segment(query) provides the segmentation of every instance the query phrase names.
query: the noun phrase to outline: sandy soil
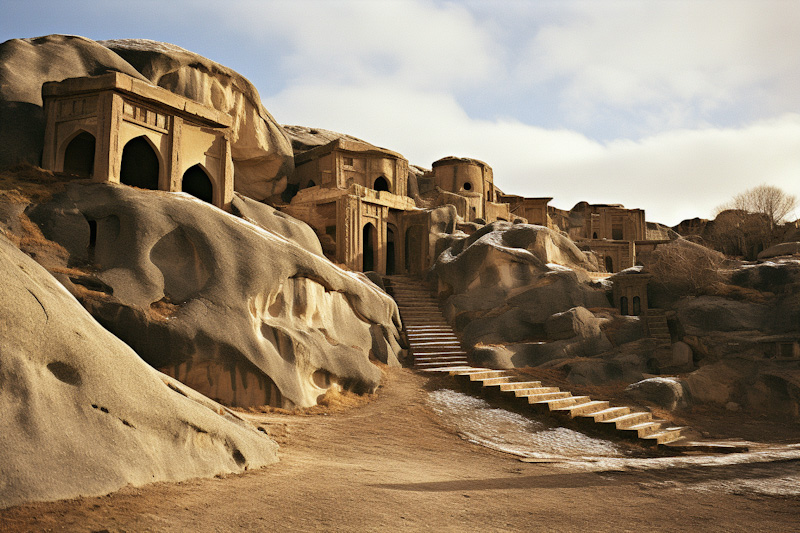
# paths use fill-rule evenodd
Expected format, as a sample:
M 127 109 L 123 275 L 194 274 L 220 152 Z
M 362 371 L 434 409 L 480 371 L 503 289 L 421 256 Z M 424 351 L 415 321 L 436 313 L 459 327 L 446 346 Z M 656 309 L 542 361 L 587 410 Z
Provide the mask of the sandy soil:
M 617 531 L 692 530 L 715 531 L 796 531 L 800 529 L 800 498 L 721 490 L 697 490 L 697 484 L 735 486 L 740 481 L 800 474 L 798 460 L 753 465 L 695 466 L 685 465 L 657 471 L 589 472 L 566 465 L 530 463 L 468 443 L 442 427 L 425 403 L 429 379 L 406 370 L 391 370 L 375 401 L 343 412 L 302 416 L 276 414 L 250 415 L 281 444 L 281 463 L 263 469 L 236 475 L 178 483 L 160 483 L 138 488 L 130 487 L 108 496 L 22 506 L 0 511 L 0 530 L 5 531 L 370 531 L 420 530 L 455 531 Z

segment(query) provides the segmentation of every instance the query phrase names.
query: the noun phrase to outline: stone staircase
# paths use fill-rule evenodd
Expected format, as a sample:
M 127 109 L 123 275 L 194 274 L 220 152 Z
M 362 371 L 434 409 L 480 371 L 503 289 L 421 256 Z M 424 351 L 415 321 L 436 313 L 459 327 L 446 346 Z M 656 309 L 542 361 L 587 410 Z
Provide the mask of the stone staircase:
M 523 381 L 506 371 L 473 367 L 469 364 L 466 352 L 462 349 L 459 338 L 443 317 L 437 301 L 421 281 L 409 276 L 395 275 L 385 277 L 384 282 L 388 292 L 395 298 L 404 324 L 414 368 L 429 372 L 445 372 L 467 384 L 524 404 L 541 413 L 548 413 L 566 420 L 586 423 L 597 429 L 607 429 L 618 435 L 636 439 L 643 444 L 662 445 L 682 440 L 681 427 L 666 427 L 665 421 L 655 420 L 650 412 L 634 412 L 630 407 L 611 407 L 608 401 L 593 400 L 587 396 L 573 396 L 569 391 L 562 391 L 557 387 L 544 386 L 540 381 Z M 666 329 L 666 320 L 662 313 L 663 322 Z
M 652 309 L 647 309 L 644 317 L 647 333 L 650 337 L 661 341 L 670 342 L 671 338 L 664 309 Z
M 421 369 L 463 368 L 468 366 L 468 361 L 459 339 L 452 327 L 445 321 L 437 301 L 421 281 L 409 276 L 395 275 L 385 277 L 384 282 L 388 292 L 392 295 L 397 303 L 403 323 L 414 368 Z
M 544 386 L 540 381 L 523 381 L 506 371 L 472 367 L 460 369 L 441 369 L 460 380 L 500 394 L 505 397 L 528 405 L 537 412 L 550 414 L 590 426 L 594 429 L 607 430 L 628 438 L 638 439 L 642 444 L 655 445 L 673 443 L 682 439 L 681 427 L 667 427 L 665 421 L 655 420 L 650 412 L 635 412 L 629 407 L 611 407 L 608 401 L 593 400 L 587 396 L 573 396 L 569 391 L 562 391 L 557 387 Z

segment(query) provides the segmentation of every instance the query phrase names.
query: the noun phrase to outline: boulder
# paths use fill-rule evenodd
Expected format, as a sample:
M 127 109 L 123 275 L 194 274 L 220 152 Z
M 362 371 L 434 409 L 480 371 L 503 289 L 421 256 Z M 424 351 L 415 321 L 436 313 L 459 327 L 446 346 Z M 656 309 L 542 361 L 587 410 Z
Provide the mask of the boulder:
M 263 216 L 265 226 L 280 222 L 271 232 L 182 193 L 140 190 L 121 185 L 74 183 L 51 201 L 28 210 L 30 217 L 41 227 L 45 237 L 62 245 L 70 254 L 70 286 L 97 320 L 131 347 L 147 362 L 212 398 L 230 405 L 312 406 L 333 385 L 359 392 L 375 391 L 382 374 L 371 358 L 397 366 L 399 313 L 393 300 L 371 283 L 341 269 L 285 236 L 301 227 L 283 217 Z
M 61 81 L 67 78 L 98 75 L 113 71 L 121 72 L 143 81 L 147 81 L 139 72 L 118 55 L 94 41 L 83 37 L 64 35 L 52 35 L 29 39 L 11 39 L 0 44 L 0 168 L 7 168 L 22 163 L 40 165 L 44 140 L 45 121 L 41 91 L 43 83 L 50 81 Z
M 583 337 L 596 336 L 601 334 L 600 328 L 601 320 L 597 318 L 589 311 L 582 307 L 576 307 L 566 311 L 554 314 L 547 319 L 544 324 L 545 330 L 548 340 L 552 341 L 570 339 L 580 336 Z
M 800 255 L 800 242 L 785 242 L 772 246 L 761 252 L 757 256 L 759 260 L 767 259 L 782 256 Z
M 625 389 L 631 396 L 637 400 L 651 403 L 668 410 L 673 411 L 687 406 L 687 400 L 685 392 L 680 380 L 676 378 L 669 378 L 655 377 L 639 381 L 630 385 Z
M 541 226 L 496 222 L 477 229 L 472 235 L 454 234 L 439 241 L 442 249 L 432 271 L 438 280 L 440 297 L 447 298 L 444 307 L 445 316 L 463 331 L 463 341 L 469 345 L 540 341 L 546 338 L 545 323 L 551 315 L 579 307 L 606 307 L 609 303 L 603 290 L 591 287 L 585 270 L 593 267 L 568 238 Z M 549 353 L 549 348 L 530 348 L 538 354 Z M 541 355 L 546 360 L 550 355 Z
M 688 335 L 699 335 L 708 331 L 729 332 L 748 330 L 758 330 L 764 328 L 769 309 L 765 306 L 741 301 L 737 301 L 715 296 L 702 296 L 698 297 L 683 297 L 675 305 L 678 319 Z
M 726 360 L 704 366 L 686 376 L 683 381 L 684 387 L 689 394 L 692 403 L 702 404 L 707 403 L 722 407 L 731 401 L 741 403 L 745 391 L 758 373 L 757 364 L 751 361 L 737 360 Z
M 231 212 L 235 215 L 266 230 L 277 234 L 295 243 L 304 249 L 317 255 L 323 256 L 321 244 L 315 232 L 309 225 L 282 212 L 270 206 L 235 192 L 231 205 Z
M 179 481 L 194 477 L 239 472 L 277 462 L 277 444 L 230 411 L 148 366 L 135 352 L 99 325 L 49 273 L 0 235 L 0 385 L 0 450 L 0 508 L 29 502 L 102 495 L 130 484 L 136 486 L 159 481 Z

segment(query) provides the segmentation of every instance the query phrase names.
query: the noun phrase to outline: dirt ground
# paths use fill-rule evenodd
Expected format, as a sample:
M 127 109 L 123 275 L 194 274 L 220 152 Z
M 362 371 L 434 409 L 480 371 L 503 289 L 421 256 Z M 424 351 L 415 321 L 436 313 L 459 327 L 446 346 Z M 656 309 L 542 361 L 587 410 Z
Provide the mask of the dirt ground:
M 280 463 L 241 475 L 126 488 L 108 496 L 27 505 L 0 511 L 0 531 L 385 531 L 410 530 L 465 531 L 735 531 L 800 531 L 800 496 L 765 496 L 737 490 L 697 490 L 696 485 L 719 481 L 734 488 L 739 481 L 800 475 L 800 461 L 710 466 L 683 465 L 656 471 L 612 471 L 590 472 L 562 464 L 531 463 L 469 443 L 443 427 L 425 402 L 430 378 L 402 369 L 392 369 L 374 401 L 345 411 L 302 416 L 273 413 L 247 415 L 265 428 L 281 444 Z

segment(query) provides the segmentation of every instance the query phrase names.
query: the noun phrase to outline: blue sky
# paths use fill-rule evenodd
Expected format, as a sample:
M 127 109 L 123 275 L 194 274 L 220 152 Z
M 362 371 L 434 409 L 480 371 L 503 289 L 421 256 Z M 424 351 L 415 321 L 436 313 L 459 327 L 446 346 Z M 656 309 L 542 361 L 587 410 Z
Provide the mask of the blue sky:
M 506 0 L 452 2 L 428 0 L 269 0 L 73 1 L 5 0 L 0 21 L 0 40 L 57 33 L 79 34 L 97 40 L 112 38 L 146 38 L 177 44 L 237 70 L 255 83 L 267 108 L 280 123 L 305 125 L 345 132 L 404 154 L 413 163 L 427 168 L 436 159 L 449 155 L 477 157 L 493 166 L 496 184 L 508 193 L 554 197 L 552 204 L 567 209 L 579 201 L 618 203 L 646 209 L 648 219 L 672 225 L 687 217 L 710 217 L 715 207 L 747 188 L 767 182 L 800 197 L 800 0 L 542 1 Z

